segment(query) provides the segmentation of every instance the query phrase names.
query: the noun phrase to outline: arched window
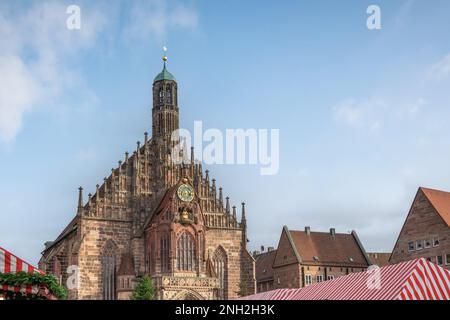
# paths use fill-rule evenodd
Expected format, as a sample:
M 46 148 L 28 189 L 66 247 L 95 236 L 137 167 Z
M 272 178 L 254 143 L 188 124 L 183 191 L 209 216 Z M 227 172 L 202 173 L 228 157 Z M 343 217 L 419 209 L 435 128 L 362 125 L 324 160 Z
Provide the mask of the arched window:
M 163 88 L 161 88 L 160 87 L 158 96 L 159 98 L 159 103 L 163 103 L 164 99 L 164 95 Z
M 177 266 L 178 270 L 191 271 L 195 270 L 196 262 L 196 253 L 194 240 L 192 236 L 186 232 L 183 232 L 179 237 L 177 241 Z
M 212 261 L 215 272 L 219 280 L 220 287 L 219 288 L 219 299 L 227 299 L 227 274 L 228 276 L 227 269 L 227 258 L 225 250 L 224 250 L 220 245 L 215 251 L 213 255 Z
M 115 284 L 116 276 L 115 270 L 116 268 L 116 253 L 115 255 L 116 249 L 114 243 L 110 240 L 108 240 L 103 250 L 102 257 L 103 293 L 103 300 L 115 300 L 116 282 Z
M 166 103 L 171 104 L 172 104 L 172 89 L 170 85 L 167 85 L 166 90 Z
M 170 269 L 170 261 L 169 257 L 170 247 L 170 239 L 168 234 L 163 234 L 160 238 L 160 247 L 161 267 L 161 271 L 169 271 Z
M 60 261 L 57 256 L 54 256 L 53 259 L 52 271 L 53 275 L 57 278 L 60 285 L 62 284 L 62 278 L 61 265 Z

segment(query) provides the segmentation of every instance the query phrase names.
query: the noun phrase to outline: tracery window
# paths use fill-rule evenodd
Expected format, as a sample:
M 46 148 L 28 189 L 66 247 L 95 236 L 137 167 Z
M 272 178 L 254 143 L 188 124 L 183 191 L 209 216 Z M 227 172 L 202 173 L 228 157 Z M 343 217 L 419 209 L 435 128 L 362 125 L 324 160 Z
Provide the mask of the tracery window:
M 161 266 L 161 271 L 169 271 L 170 267 L 170 260 L 169 256 L 170 248 L 170 239 L 168 234 L 163 234 L 160 239 L 160 246 Z
M 227 259 L 225 250 L 221 247 L 217 248 L 213 255 L 212 261 L 214 268 L 216 274 L 219 279 L 220 288 L 219 289 L 219 298 L 222 299 L 226 299 L 227 273 Z
M 183 232 L 179 237 L 177 241 L 177 266 L 178 270 L 191 271 L 195 270 L 196 264 L 196 252 L 195 243 L 193 237 L 189 234 L 187 232 Z
M 113 242 L 109 240 L 105 245 L 102 256 L 102 264 L 103 286 L 103 300 L 114 300 L 115 298 L 116 285 L 115 281 L 116 279 L 116 275 L 115 271 L 116 263 L 115 246 Z

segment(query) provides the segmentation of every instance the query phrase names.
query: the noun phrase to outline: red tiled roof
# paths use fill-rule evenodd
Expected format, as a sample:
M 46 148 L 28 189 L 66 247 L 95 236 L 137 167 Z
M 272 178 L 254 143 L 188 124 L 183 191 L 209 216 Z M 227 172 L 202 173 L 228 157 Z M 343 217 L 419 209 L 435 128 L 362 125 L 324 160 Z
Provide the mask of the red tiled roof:
M 420 187 L 420 188 L 435 209 L 448 226 L 450 227 L 450 192 L 443 191 Z
M 365 257 L 363 250 L 359 245 L 357 240 L 353 234 L 344 234 L 336 233 L 332 235 L 328 232 L 311 232 L 308 234 L 304 231 L 290 231 L 291 236 L 298 252 L 302 260 L 302 264 L 325 265 L 335 265 L 353 267 L 367 267 L 368 263 Z
M 273 251 L 266 252 L 261 254 L 257 256 L 256 261 L 255 274 L 256 272 L 256 280 L 258 281 L 271 280 L 273 279 L 273 268 L 272 268 L 276 254 L 277 250 L 271 250 Z

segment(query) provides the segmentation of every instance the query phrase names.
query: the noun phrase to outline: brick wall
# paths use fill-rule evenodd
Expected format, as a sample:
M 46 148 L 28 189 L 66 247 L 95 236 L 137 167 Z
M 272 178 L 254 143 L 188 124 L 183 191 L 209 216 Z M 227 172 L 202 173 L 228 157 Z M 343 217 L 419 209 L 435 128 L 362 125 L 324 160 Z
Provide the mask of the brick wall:
M 275 289 L 282 288 L 297 288 L 301 286 L 301 280 L 300 265 L 297 263 L 281 266 L 274 268 L 274 280 L 273 284 Z
M 240 284 L 242 280 L 247 282 L 247 290 L 253 293 L 255 288 L 254 279 L 254 261 L 249 254 L 244 251 L 245 250 L 242 246 L 242 231 L 238 229 L 209 229 L 205 235 L 206 248 L 210 253 L 211 256 L 219 246 L 222 246 L 227 255 L 228 272 L 227 287 L 228 285 L 227 298 L 230 299 L 237 298 L 240 288 Z
M 433 262 L 437 262 L 436 256 L 442 256 L 444 267 L 450 270 L 450 260 L 446 266 L 446 255 L 450 255 L 450 229 L 439 215 L 426 197 L 423 191 L 419 190 L 413 203 L 410 212 L 407 217 L 396 244 L 389 262 L 393 264 L 404 261 L 420 258 L 429 258 Z M 423 249 L 417 250 L 417 241 L 422 242 Z M 432 241 L 437 238 L 439 239 L 439 245 L 435 247 Z M 409 243 L 414 243 L 415 249 L 410 251 L 409 247 Z M 427 249 L 425 241 L 430 241 L 431 245 Z
M 83 219 L 81 224 L 82 232 L 84 236 L 80 249 L 78 265 L 80 274 L 80 286 L 78 292 L 78 299 L 102 299 L 103 294 L 102 285 L 102 252 L 107 240 L 112 240 L 116 247 L 116 267 L 118 268 L 120 264 L 121 253 L 129 250 L 131 234 L 131 223 L 123 221 L 114 221 L 87 219 Z

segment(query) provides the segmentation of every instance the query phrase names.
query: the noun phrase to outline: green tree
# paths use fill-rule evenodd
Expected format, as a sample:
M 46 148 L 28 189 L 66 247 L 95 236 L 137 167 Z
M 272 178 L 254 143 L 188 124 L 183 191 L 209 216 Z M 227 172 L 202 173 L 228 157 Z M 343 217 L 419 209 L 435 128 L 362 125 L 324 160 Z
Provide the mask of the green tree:
M 239 291 L 236 292 L 239 297 L 244 297 L 248 295 L 248 290 L 247 283 L 246 279 L 241 279 L 241 280 L 239 284 Z
M 148 276 L 146 275 L 139 280 L 132 294 L 131 299 L 134 300 L 154 300 L 155 298 L 154 288 L 152 279 Z

